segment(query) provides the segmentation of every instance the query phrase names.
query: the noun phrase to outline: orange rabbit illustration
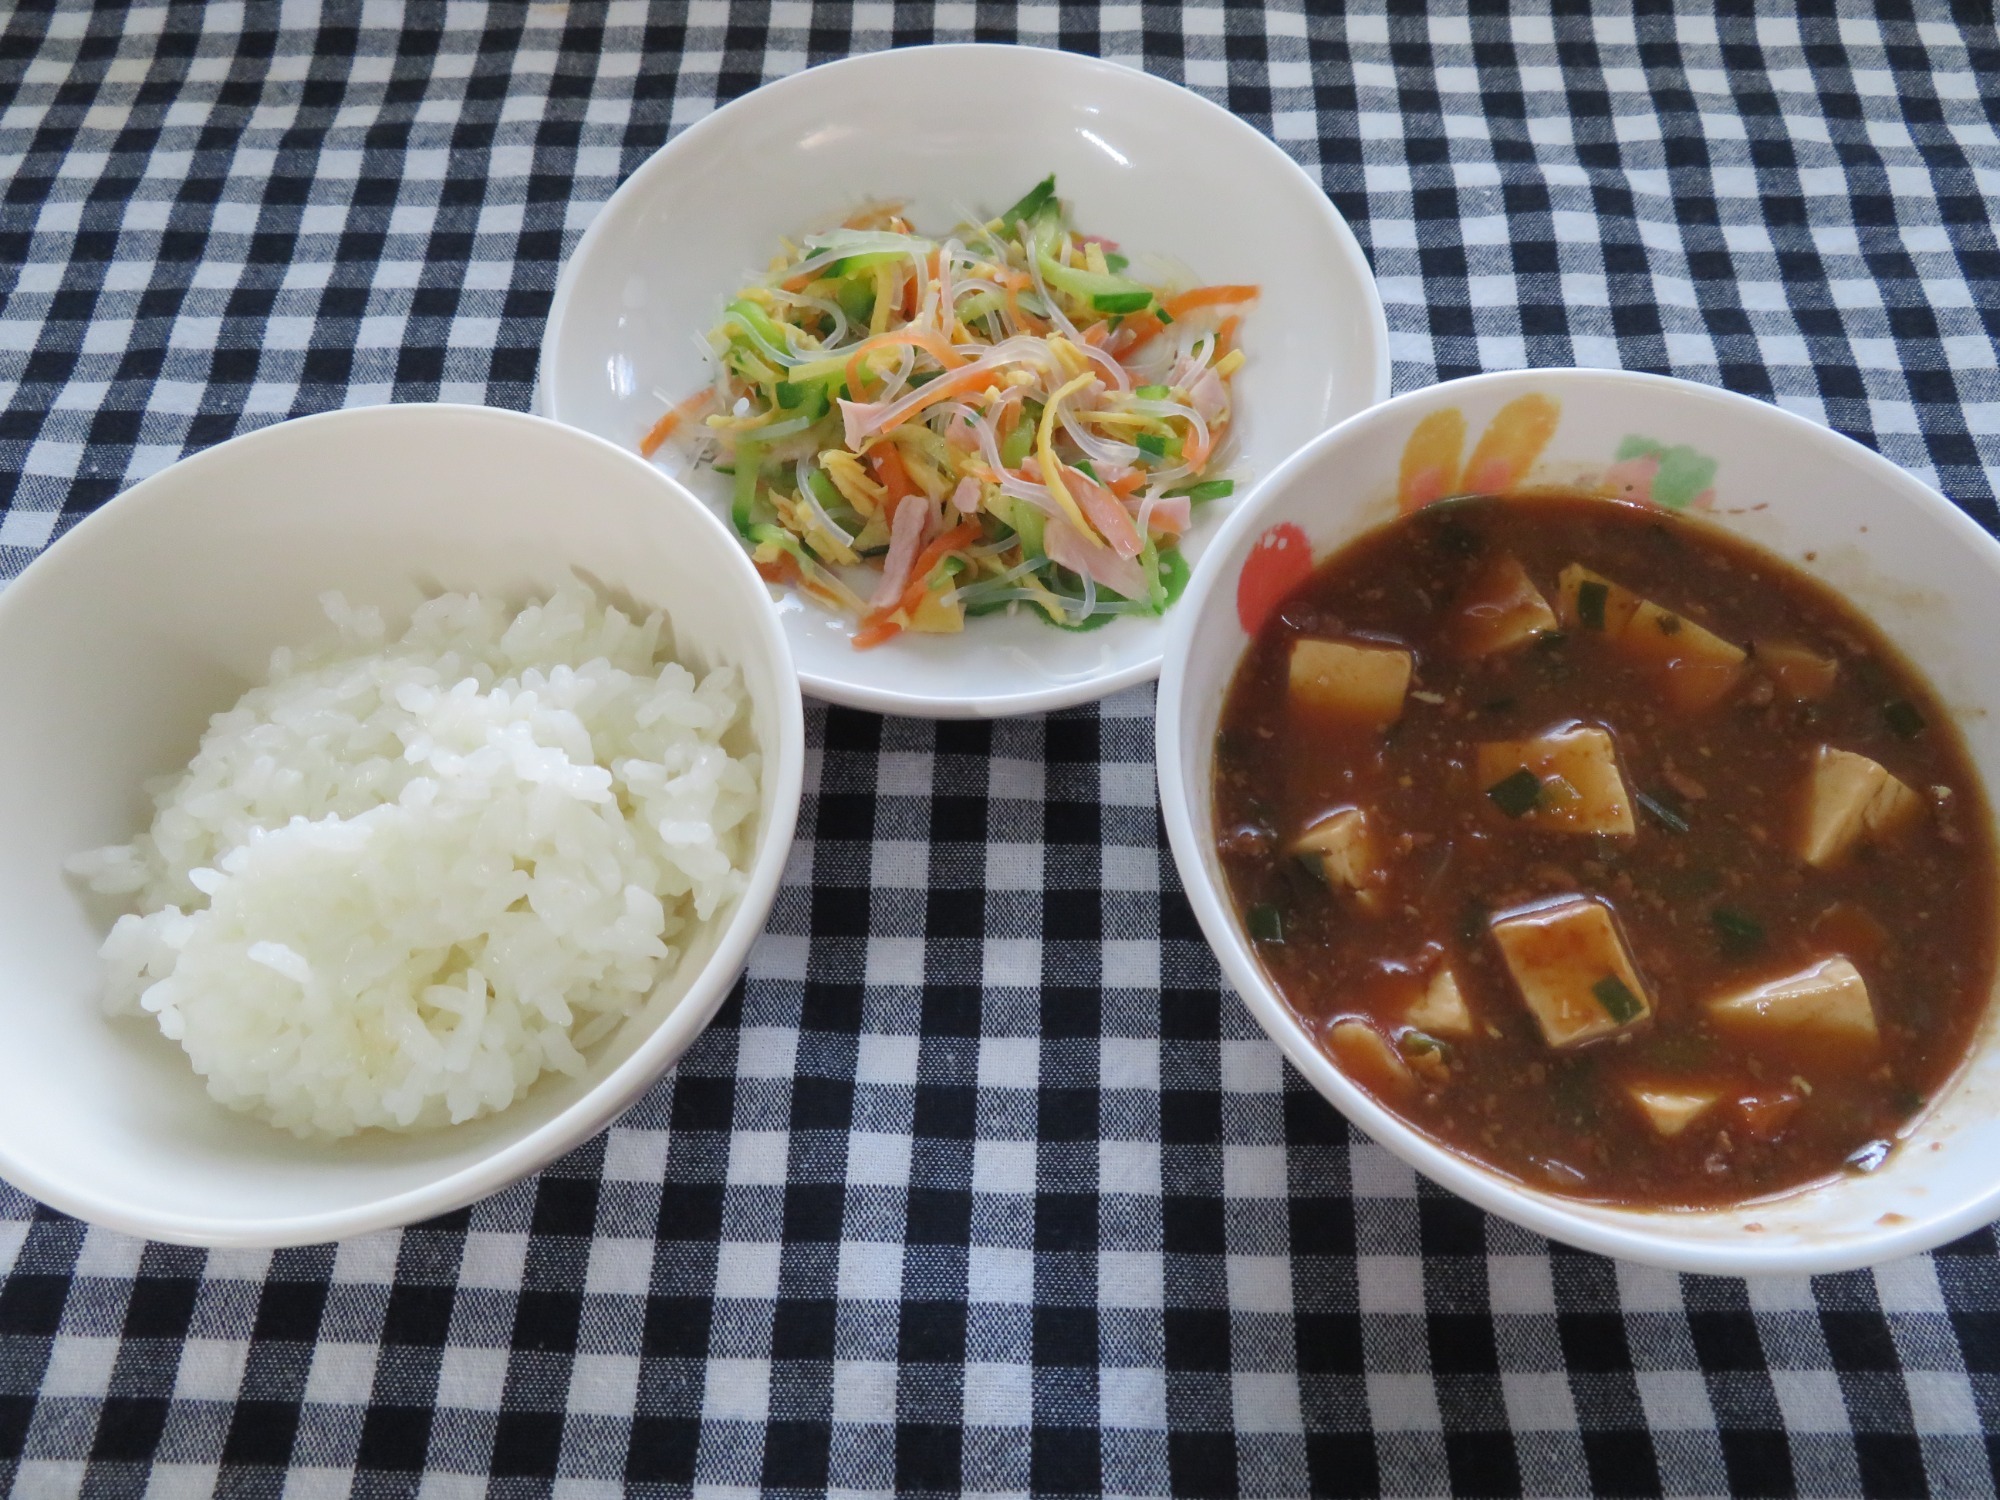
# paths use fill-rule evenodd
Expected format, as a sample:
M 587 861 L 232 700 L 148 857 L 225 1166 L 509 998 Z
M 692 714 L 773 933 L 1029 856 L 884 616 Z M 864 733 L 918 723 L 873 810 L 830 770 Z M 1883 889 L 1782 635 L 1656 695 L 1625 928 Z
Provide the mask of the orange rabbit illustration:
M 1401 462 L 1398 498 L 1400 507 L 1405 513 L 1454 495 L 1503 493 L 1517 486 L 1532 467 L 1555 432 L 1560 414 L 1559 404 L 1550 397 L 1531 393 L 1506 404 L 1492 418 L 1463 468 L 1459 463 L 1466 432 L 1465 416 L 1455 407 L 1433 412 L 1418 422 L 1406 444 Z
M 1454 406 L 1430 412 L 1415 424 L 1403 449 L 1398 472 L 1397 504 L 1403 514 L 1455 496 L 1506 494 L 1522 486 L 1554 436 L 1562 413 L 1559 403 L 1550 396 L 1532 392 L 1506 403 L 1489 421 L 1467 457 L 1463 457 L 1468 429 L 1464 413 Z M 1685 444 L 1669 445 L 1638 434 L 1621 439 L 1609 464 L 1581 482 L 1583 489 L 1603 496 L 1660 505 L 1672 509 L 1708 509 L 1715 503 L 1716 460 Z M 1289 522 L 1272 526 L 1260 536 L 1238 575 L 1237 614 L 1245 632 L 1254 636 L 1283 600 L 1310 575 L 1314 561 L 1303 529 Z

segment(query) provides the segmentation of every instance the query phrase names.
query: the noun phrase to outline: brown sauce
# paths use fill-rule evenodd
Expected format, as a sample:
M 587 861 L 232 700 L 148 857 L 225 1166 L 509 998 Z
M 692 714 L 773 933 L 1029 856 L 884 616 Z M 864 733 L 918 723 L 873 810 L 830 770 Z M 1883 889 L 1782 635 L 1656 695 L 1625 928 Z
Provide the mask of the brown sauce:
M 1995 863 L 1988 806 L 1961 739 L 1927 684 L 1853 607 L 1807 575 L 1705 523 L 1626 503 L 1550 492 L 1437 504 L 1362 537 L 1327 561 L 1273 613 L 1237 670 L 1218 731 L 1215 796 L 1221 855 L 1234 903 L 1262 963 L 1295 1012 L 1350 1077 L 1424 1134 L 1527 1184 L 1574 1197 L 1642 1207 L 1741 1203 L 1846 1170 L 1871 1170 L 1964 1058 L 1993 987 L 1996 929 Z

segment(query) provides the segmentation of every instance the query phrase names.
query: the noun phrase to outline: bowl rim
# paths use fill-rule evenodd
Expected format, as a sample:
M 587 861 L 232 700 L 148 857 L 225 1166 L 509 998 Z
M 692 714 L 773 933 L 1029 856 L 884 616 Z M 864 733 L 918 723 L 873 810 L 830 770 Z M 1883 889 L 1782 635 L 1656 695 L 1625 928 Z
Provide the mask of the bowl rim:
M 1391 355 L 1386 310 L 1373 269 L 1353 230 L 1318 180 L 1270 137 L 1228 109 L 1188 87 L 1122 62 L 1057 48 L 1011 43 L 957 42 L 884 49 L 812 65 L 755 87 L 672 136 L 636 167 L 598 209 L 562 265 L 547 316 L 537 364 L 533 409 L 567 425 L 555 384 L 555 358 L 585 266 L 619 220 L 656 191 L 657 181 L 675 170 L 681 157 L 753 119 L 758 111 L 797 92 L 852 80 L 860 88 L 871 71 L 929 67 L 941 60 L 979 66 L 996 62 L 1073 70 L 1081 77 L 1112 78 L 1117 86 L 1154 90 L 1155 97 L 1192 100 L 1217 131 L 1226 132 L 1248 151 L 1285 166 L 1307 187 L 1341 260 L 1363 288 L 1372 361 L 1370 406 L 1381 404 L 1391 391 Z M 800 670 L 802 689 L 818 700 L 879 713 L 947 719 L 983 719 L 1045 712 L 1089 702 L 1158 676 L 1168 649 L 1164 633 L 1156 653 L 1111 670 L 1033 690 L 980 698 L 942 698 Z M 1175 604 L 1168 617 L 1184 606 L 1185 598 Z
M 1816 446 L 1866 470 L 1876 481 L 1940 520 L 1967 547 L 1983 551 L 1990 569 L 2000 578 L 2000 543 L 1946 497 L 1874 450 L 1814 420 L 1753 397 L 1696 382 L 1642 372 L 1588 368 L 1533 368 L 1471 375 L 1398 395 L 1322 433 L 1264 479 L 1226 521 L 1188 588 L 1168 639 L 1156 709 L 1156 760 L 1161 811 L 1180 883 L 1227 980 L 1265 1032 L 1321 1096 L 1370 1139 L 1434 1182 L 1487 1212 L 1559 1242 L 1608 1256 L 1676 1271 L 1730 1276 L 1820 1274 L 1857 1269 L 1934 1248 L 1990 1223 L 2000 1212 L 2000 1179 L 1948 1211 L 1902 1224 L 1875 1226 L 1835 1244 L 1772 1248 L 1681 1238 L 1673 1226 L 1704 1219 L 1708 1211 L 1624 1209 L 1561 1199 L 1518 1183 L 1427 1137 L 1354 1085 L 1308 1037 L 1239 935 L 1225 899 L 1207 879 L 1194 808 L 1208 789 L 1192 786 L 1179 743 L 1191 715 L 1220 709 L 1187 702 L 1187 674 L 1198 620 L 1228 583 L 1221 564 L 1246 535 L 1261 529 L 1276 498 L 1290 491 L 1365 428 L 1404 422 L 1424 410 L 1528 387 L 1623 386 L 1640 395 L 1670 391 L 1767 421 L 1784 440 Z
M 107 500 L 44 550 L 0 594 L 0 637 L 12 615 L 33 607 L 35 593 L 64 583 L 59 571 L 82 545 L 144 508 L 172 506 L 189 479 L 266 447 L 280 447 L 305 428 L 490 424 L 607 455 L 641 474 L 726 546 L 727 571 L 755 602 L 749 633 L 771 660 L 778 701 L 771 706 L 776 743 L 761 747 L 772 809 L 745 882 L 712 952 L 683 995 L 626 1059 L 540 1127 L 433 1181 L 350 1207 L 263 1219 L 138 1211 L 95 1190 L 43 1174 L 0 1140 L 0 1177 L 42 1202 L 90 1223 L 159 1241 L 212 1248 L 274 1248 L 321 1243 L 402 1226 L 452 1211 L 508 1187 L 604 1129 L 680 1059 L 729 996 L 768 917 L 790 857 L 801 802 L 806 753 L 802 702 L 787 640 L 749 558 L 711 510 L 670 476 L 602 438 L 534 414 L 462 403 L 396 403 L 337 409 L 272 423 L 185 456 Z M 58 572 L 43 566 L 53 556 Z

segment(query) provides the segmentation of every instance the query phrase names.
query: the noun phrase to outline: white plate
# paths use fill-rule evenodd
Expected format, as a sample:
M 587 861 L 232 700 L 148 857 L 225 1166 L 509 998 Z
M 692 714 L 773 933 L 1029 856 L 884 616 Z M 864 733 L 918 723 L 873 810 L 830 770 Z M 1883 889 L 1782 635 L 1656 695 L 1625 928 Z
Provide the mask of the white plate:
M 709 378 L 699 341 L 731 294 L 769 263 L 781 240 L 871 200 L 904 199 L 920 228 L 945 228 L 968 212 L 997 213 L 1051 170 L 1082 227 L 1140 251 L 1176 257 L 1207 283 L 1256 282 L 1264 288 L 1240 335 L 1250 360 L 1235 381 L 1238 494 L 1321 431 L 1385 398 L 1390 387 L 1386 321 L 1372 276 L 1354 236 L 1316 183 L 1273 143 L 1236 117 L 1182 88 L 1113 63 L 1042 49 L 969 45 L 895 50 L 822 66 L 759 89 L 685 131 L 643 164 L 602 209 L 563 270 L 548 319 L 538 395 L 544 413 L 632 449 L 663 411 Z M 852 649 L 849 624 L 786 592 L 778 600 L 805 689 L 819 698 L 884 712 L 966 718 L 1043 711 L 1093 699 L 1157 674 L 1166 621 L 1132 618 L 1077 635 L 1026 618 L 974 620 L 962 637 L 903 637 L 867 653 Z M 1197 559 L 1230 507 L 1207 505 L 1186 549 Z M 720 508 L 726 479 L 680 475 Z M 680 459 L 664 450 L 659 458 L 678 474 Z

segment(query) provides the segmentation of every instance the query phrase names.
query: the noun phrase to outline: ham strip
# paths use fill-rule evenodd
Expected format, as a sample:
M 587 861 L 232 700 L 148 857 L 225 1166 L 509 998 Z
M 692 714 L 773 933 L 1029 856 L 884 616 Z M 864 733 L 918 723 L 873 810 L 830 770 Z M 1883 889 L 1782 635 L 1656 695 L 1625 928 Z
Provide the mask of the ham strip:
M 1064 466 L 1065 483 L 1085 516 L 1103 537 L 1113 551 L 1123 558 L 1135 557 L 1143 548 L 1144 542 L 1128 513 L 1115 495 L 1076 469 Z
M 883 575 L 870 601 L 874 609 L 892 608 L 900 598 L 908 581 L 908 575 L 921 546 L 929 505 L 919 496 L 905 496 L 898 507 L 891 523 L 891 543 L 885 560 Z
M 1144 601 L 1150 598 L 1149 586 L 1143 569 L 1131 558 L 1121 556 L 1102 543 L 1079 532 L 1064 517 L 1052 515 L 1047 518 L 1044 535 L 1044 544 L 1049 557 L 1059 565 L 1090 578 L 1097 584 L 1129 599 Z

